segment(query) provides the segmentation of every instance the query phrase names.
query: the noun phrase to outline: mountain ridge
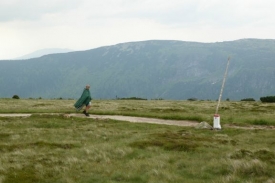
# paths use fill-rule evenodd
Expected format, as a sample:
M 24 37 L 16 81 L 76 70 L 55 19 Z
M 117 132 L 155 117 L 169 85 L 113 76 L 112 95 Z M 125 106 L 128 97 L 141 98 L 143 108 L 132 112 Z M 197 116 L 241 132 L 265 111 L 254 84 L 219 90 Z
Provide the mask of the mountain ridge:
M 87 84 L 91 84 L 91 91 L 93 98 L 104 99 L 109 99 L 131 97 L 138 97 L 150 99 L 155 99 L 160 98 L 167 99 L 184 100 L 190 98 L 196 98 L 206 100 L 215 100 L 218 98 L 227 62 L 228 57 L 231 57 L 227 78 L 223 95 L 223 99 L 228 98 L 234 100 L 238 100 L 244 98 L 253 98 L 258 99 L 262 96 L 274 95 L 275 91 L 275 85 L 273 81 L 275 76 L 275 40 L 247 39 L 240 39 L 242 40 L 211 43 L 190 42 L 171 40 L 150 40 L 146 41 L 122 43 L 110 46 L 106 46 L 88 50 L 48 55 L 37 58 L 21 61 L 6 62 L 4 61 L 0 62 L 0 85 L 6 87 L 0 90 L 0 97 L 9 97 L 17 93 L 20 97 L 65 98 L 77 98 L 81 93 L 83 87 Z M 5 77 L 5 73 L 13 73 L 11 77 Z M 15 86 L 9 86 L 8 83 L 15 83 Z
M 43 49 L 37 50 L 28 54 L 26 54 L 22 56 L 12 59 L 13 60 L 25 60 L 29 59 L 36 58 L 46 55 L 60 53 L 65 53 L 73 51 L 74 50 L 69 49 L 57 48 L 45 48 L 47 49 Z

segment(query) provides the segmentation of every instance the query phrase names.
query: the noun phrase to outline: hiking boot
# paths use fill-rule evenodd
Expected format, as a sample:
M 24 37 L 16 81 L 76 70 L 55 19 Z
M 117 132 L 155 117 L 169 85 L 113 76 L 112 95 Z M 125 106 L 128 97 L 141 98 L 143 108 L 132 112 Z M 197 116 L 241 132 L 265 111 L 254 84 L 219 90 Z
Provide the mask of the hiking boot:
M 85 109 L 83 112 L 84 115 L 85 113 L 85 116 L 89 116 L 89 115 L 86 111 Z

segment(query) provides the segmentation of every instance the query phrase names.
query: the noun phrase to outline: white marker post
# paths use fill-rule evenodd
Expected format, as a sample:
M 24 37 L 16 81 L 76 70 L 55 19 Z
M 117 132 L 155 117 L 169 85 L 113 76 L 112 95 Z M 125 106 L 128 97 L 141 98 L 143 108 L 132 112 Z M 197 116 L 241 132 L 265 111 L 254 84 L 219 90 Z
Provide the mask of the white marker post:
M 220 120 L 220 114 L 219 116 L 218 111 L 220 103 L 221 100 L 224 87 L 226 78 L 227 76 L 228 69 L 230 61 L 230 57 L 228 57 L 228 60 L 226 70 L 224 76 L 222 85 L 219 97 L 218 102 L 214 116 L 213 127 L 215 129 L 221 129 Z

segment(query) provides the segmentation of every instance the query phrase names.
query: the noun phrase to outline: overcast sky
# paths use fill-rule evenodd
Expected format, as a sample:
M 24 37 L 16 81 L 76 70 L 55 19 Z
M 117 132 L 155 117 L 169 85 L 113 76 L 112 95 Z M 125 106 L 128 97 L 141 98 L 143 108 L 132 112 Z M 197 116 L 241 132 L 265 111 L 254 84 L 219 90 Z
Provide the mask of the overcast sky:
M 149 40 L 175 40 L 205 42 L 215 42 L 230 41 L 245 38 L 275 39 L 275 15 L 274 17 L 275 4 L 275 0 L 0 0 L 0 59 L 12 59 L 41 49 L 50 48 L 65 48 L 75 50 L 84 50 L 126 42 Z

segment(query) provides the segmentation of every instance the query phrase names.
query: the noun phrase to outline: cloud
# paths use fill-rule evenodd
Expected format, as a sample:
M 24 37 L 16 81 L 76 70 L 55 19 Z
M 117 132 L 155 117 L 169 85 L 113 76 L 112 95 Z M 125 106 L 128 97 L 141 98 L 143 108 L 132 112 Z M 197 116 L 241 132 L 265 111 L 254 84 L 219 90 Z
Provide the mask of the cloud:
M 30 21 L 34 21 L 40 19 L 43 15 L 57 12 L 61 12 L 67 10 L 76 8 L 82 1 L 83 0 L 29 0 L 25 1 L 21 0 L 1 0 L 0 3 L 0 21 L 4 22 L 9 21 L 19 20 Z
M 5 42 L 5 44 L 0 44 L 0 59 L 10 57 L 17 57 L 39 49 L 50 48 L 68 48 L 76 50 L 87 49 L 124 42 L 154 39 L 169 39 L 189 41 L 208 42 L 225 41 L 246 38 L 266 38 L 275 39 L 274 33 L 275 29 L 273 11 L 275 7 L 275 1 L 271 0 L 192 0 L 136 0 L 132 1 L 128 0 L 0 0 L 0 42 Z
M 29 0 L 25 1 L 19 0 L 0 0 L 0 21 L 14 21 L 18 20 L 25 21 L 38 21 L 45 16 L 63 19 L 67 22 L 72 22 L 73 20 L 88 23 L 100 23 L 105 24 L 115 19 L 133 19 L 148 20 L 169 26 L 195 26 L 199 24 L 210 24 L 222 26 L 236 26 L 266 19 L 271 19 L 273 11 L 274 3 L 272 0 L 249 0 L 251 1 L 245 0 L 240 1 L 234 0 L 180 0 L 137 0 L 133 1 L 125 0 L 117 0 L 115 1 L 109 0 Z M 52 19 L 53 23 L 56 19 Z

